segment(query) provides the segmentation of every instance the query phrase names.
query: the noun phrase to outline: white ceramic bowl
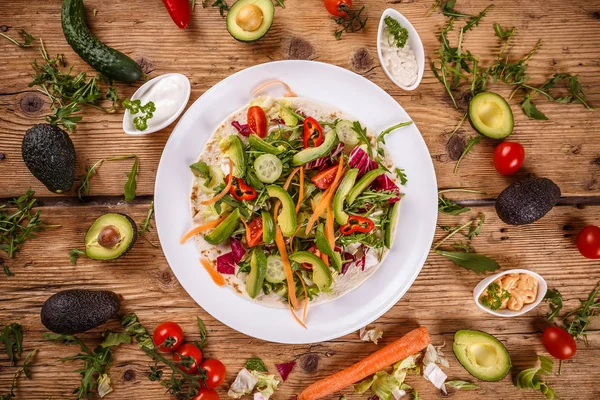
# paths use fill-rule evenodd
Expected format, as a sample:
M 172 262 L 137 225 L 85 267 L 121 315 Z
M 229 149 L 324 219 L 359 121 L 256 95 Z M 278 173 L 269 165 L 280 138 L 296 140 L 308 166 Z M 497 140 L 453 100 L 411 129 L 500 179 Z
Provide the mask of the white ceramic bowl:
M 165 128 L 175 121 L 183 111 L 188 103 L 191 91 L 191 87 L 189 79 L 185 75 L 177 73 L 171 73 L 158 76 L 150 80 L 144 84 L 135 92 L 131 98 L 133 100 L 141 98 L 146 92 L 148 90 L 159 81 L 170 76 L 178 76 L 184 85 L 184 95 L 182 98 L 182 102 L 175 113 L 161 124 L 154 127 L 148 127 L 148 129 L 141 131 L 137 130 L 133 124 L 133 119 L 128 109 L 126 110 L 123 119 L 123 130 L 130 135 L 143 135 L 153 133 L 161 130 Z
M 409 20 L 396 10 L 392 8 L 388 8 L 383 13 L 380 21 L 377 38 L 377 43 L 378 55 L 382 68 L 390 80 L 397 86 L 402 89 L 409 91 L 416 89 L 419 85 L 422 79 L 424 73 L 425 57 L 423 44 L 418 33 Z M 407 42 L 414 51 L 418 67 L 418 75 L 416 81 L 410 86 L 405 86 L 398 83 L 388 70 L 383 59 L 381 45 L 381 40 L 385 24 L 384 20 L 386 16 L 390 16 L 399 22 L 402 26 L 408 30 L 408 40 Z
M 502 317 L 513 317 L 525 314 L 541 303 L 547 291 L 547 282 L 538 274 L 529 270 L 523 269 L 511 269 L 488 277 L 482 280 L 475 288 L 473 292 L 474 296 L 474 300 L 478 307 L 490 314 Z M 517 274 L 520 273 L 525 273 L 535 278 L 538 282 L 538 291 L 536 299 L 533 303 L 526 305 L 519 311 L 514 311 L 506 309 L 500 310 L 492 310 L 484 306 L 479 302 L 479 298 L 486 288 L 496 279 L 501 276 L 509 274 Z

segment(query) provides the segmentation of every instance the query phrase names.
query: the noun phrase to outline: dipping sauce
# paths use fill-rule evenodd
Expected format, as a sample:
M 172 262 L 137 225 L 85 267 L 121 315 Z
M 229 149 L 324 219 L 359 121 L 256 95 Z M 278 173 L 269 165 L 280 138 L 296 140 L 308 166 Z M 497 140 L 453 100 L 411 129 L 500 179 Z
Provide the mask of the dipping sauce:
M 390 31 L 387 26 L 383 28 L 381 40 L 381 51 L 385 67 L 397 83 L 403 86 L 410 86 L 414 84 L 418 77 L 418 66 L 415 53 L 407 42 L 403 47 L 397 47 L 393 37 L 390 39 Z
M 498 310 L 507 309 L 513 311 L 520 311 L 524 306 L 535 302 L 538 292 L 538 283 L 537 279 L 530 275 L 525 273 L 519 273 L 517 274 L 508 274 L 501 276 L 491 283 L 481 295 L 479 299 L 482 305 L 493 310 Z

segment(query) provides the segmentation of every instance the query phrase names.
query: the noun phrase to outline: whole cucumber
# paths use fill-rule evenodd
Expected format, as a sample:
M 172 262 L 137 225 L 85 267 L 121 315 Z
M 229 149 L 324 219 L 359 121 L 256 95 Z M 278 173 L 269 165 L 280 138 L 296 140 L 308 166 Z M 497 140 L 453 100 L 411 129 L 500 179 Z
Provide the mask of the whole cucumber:
M 142 70 L 136 62 L 124 54 L 114 49 L 109 47 L 96 38 L 86 25 L 85 20 L 83 0 L 64 0 L 62 7 L 62 24 L 63 32 L 67 41 L 76 53 L 92 67 L 106 77 L 117 81 L 129 83 L 133 82 L 141 78 L 143 74 Z

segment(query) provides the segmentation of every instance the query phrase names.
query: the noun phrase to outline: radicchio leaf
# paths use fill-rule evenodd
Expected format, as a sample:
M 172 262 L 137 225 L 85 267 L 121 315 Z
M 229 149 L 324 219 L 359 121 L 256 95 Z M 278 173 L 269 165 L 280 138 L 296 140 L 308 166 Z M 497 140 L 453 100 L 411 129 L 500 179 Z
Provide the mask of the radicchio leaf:
M 250 129 L 248 124 L 241 124 L 237 121 L 235 120 L 231 122 L 231 125 L 243 136 L 244 136 L 248 137 L 251 133 Z
M 361 148 L 357 145 L 352 151 L 349 156 L 348 164 L 352 168 L 358 168 L 358 174 L 357 178 L 361 177 L 365 173 L 378 167 L 377 163 L 369 158 L 368 154 Z
M 388 191 L 393 192 L 398 196 L 389 199 L 388 202 L 392 204 L 400 200 L 400 189 L 393 180 L 389 178 L 387 174 L 384 174 L 377 177 L 375 181 L 372 183 L 371 188 L 375 191 Z
M 275 364 L 276 367 L 283 381 L 287 381 L 286 380 L 296 364 L 296 362 L 295 361 L 291 361 L 286 363 Z
M 230 252 L 217 257 L 217 271 L 223 274 L 235 274 L 235 266 L 236 264 L 234 260 L 233 252 Z
M 344 147 L 344 143 L 339 143 L 332 151 L 330 154 L 319 158 L 306 164 L 305 165 L 305 170 L 320 168 L 321 169 L 328 166 L 332 165 L 343 151 Z
M 236 264 L 240 262 L 240 261 L 243 257 L 245 255 L 246 251 L 241 242 L 242 241 L 240 241 L 234 238 L 230 238 L 230 243 L 233 255 L 233 259 Z

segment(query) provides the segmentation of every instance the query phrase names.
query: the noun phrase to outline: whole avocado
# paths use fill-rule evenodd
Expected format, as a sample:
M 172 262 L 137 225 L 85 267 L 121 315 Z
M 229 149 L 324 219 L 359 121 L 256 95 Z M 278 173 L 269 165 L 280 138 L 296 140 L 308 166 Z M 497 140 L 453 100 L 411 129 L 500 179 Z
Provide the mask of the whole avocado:
M 69 191 L 73 184 L 75 176 L 76 154 L 74 146 L 68 134 L 58 127 L 47 124 L 38 124 L 27 130 L 22 142 L 22 157 L 30 172 L 51 191 L 57 193 L 65 193 Z
M 550 211 L 554 207 L 561 197 L 561 190 L 553 181 L 547 178 L 542 178 L 532 177 L 512 184 L 502 191 L 496 200 L 495 207 L 497 213 L 501 220 L 510 225 L 522 225 L 532 223 L 540 219 Z
M 78 289 L 60 291 L 47 299 L 43 305 L 41 311 L 41 320 L 44 326 L 53 332 L 61 334 L 73 334 L 85 332 L 98 326 L 104 323 L 117 314 L 120 308 L 120 300 L 118 295 L 110 291 L 97 291 Z

